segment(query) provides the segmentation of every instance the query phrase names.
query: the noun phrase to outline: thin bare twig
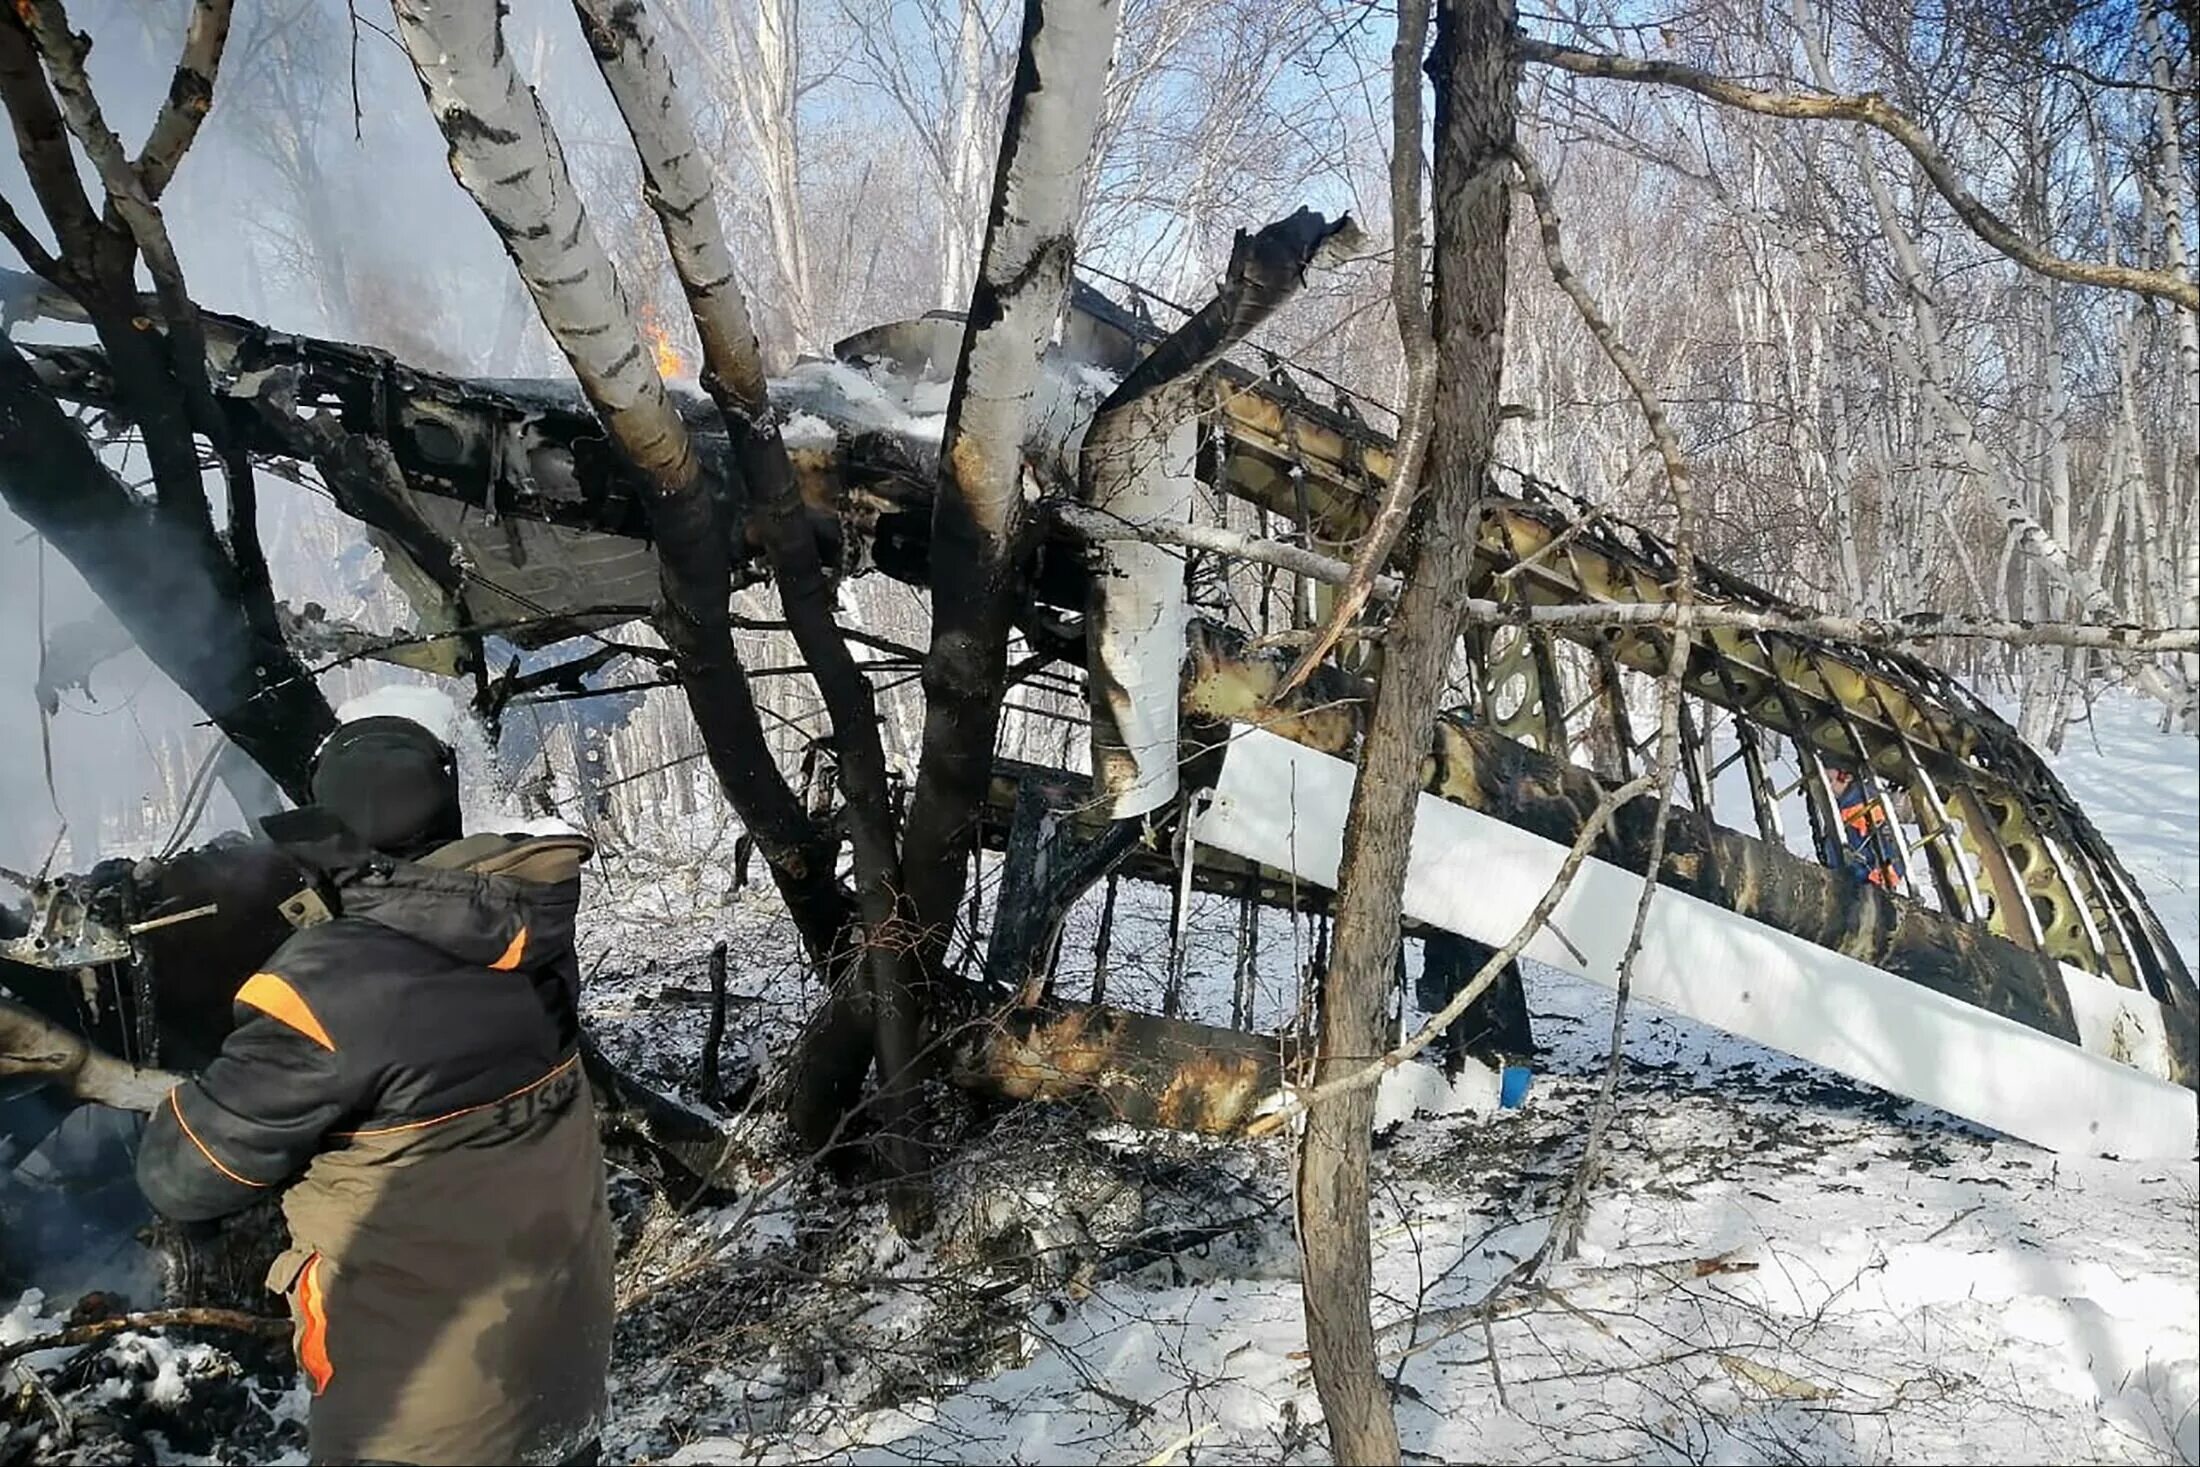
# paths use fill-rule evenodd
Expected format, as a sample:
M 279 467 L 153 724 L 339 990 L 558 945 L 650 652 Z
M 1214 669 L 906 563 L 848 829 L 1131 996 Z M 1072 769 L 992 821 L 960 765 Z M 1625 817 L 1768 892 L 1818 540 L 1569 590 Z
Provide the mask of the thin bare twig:
M 1624 1030 L 1634 964 L 1640 952 L 1650 908 L 1658 890 L 1680 753 L 1681 698 L 1690 651 L 1691 631 L 1684 624 L 1673 631 L 1661 691 L 1656 775 L 1657 809 L 1630 934 L 1617 970 L 1609 1059 L 1592 1111 L 1582 1158 L 1545 1239 L 1527 1268 L 1531 1275 L 1555 1247 L 1570 1256 L 1616 1102 L 1617 1083 L 1624 1068 Z M 1666 473 L 1677 520 L 1674 544 L 1675 577 L 1670 604 L 1685 614 L 1694 599 L 1694 507 L 1689 467 L 1658 393 L 1564 257 L 1560 219 L 1546 181 L 1526 145 L 1515 145 L 1515 160 L 1538 219 L 1539 233 L 1550 272 L 1641 406 Z
M 1476 624 L 1582 629 L 1637 627 L 1685 631 L 1725 629 L 1790 635 L 1869 646 L 1889 646 L 1939 640 L 1986 640 L 2013 646 L 2057 646 L 2158 654 L 2200 652 L 2200 629 L 2044 621 L 2007 621 L 1922 611 L 1882 617 L 1796 615 L 1728 606 L 1663 602 L 1548 605 L 1472 598 L 1463 603 L 1464 620 Z M 1066 503 L 1048 506 L 1058 523 L 1090 539 L 1141 539 L 1213 552 L 1284 569 L 1311 579 L 1342 585 L 1352 576 L 1350 564 L 1309 549 L 1207 524 L 1132 521 Z M 1381 575 L 1373 583 L 1374 595 L 1393 600 L 1400 589 L 1394 576 Z
M 1548 888 L 1511 939 L 1488 959 L 1472 979 L 1419 1030 L 1398 1045 L 1359 1068 L 1320 1085 L 1286 1093 L 1281 1104 L 1245 1127 L 1245 1135 L 1255 1138 L 1272 1134 L 1297 1115 L 1340 1094 L 1370 1086 L 1427 1048 L 1480 997 L 1542 927 L 1571 886 L 1574 877 L 1619 807 L 1651 786 L 1647 774 L 1606 792 L 1584 823 Z
M 1876 95 L 1770 93 L 1682 64 L 1586 51 L 1524 36 L 1519 41 L 1520 55 L 1529 62 L 1553 66 L 1576 75 L 1678 87 L 1724 105 L 1765 116 L 1790 119 L 1851 121 L 1872 127 L 1899 143 L 1919 164 L 1934 187 L 1978 237 L 2011 260 L 2038 273 L 2076 284 L 2129 291 L 2162 299 L 2190 311 L 2200 311 L 2200 286 L 2171 272 L 2067 259 L 2033 242 L 1974 195 L 1920 125 Z
M 1423 276 L 1421 63 L 1429 26 L 1429 0 L 1399 0 L 1398 36 L 1392 53 L 1392 147 L 1390 165 L 1393 246 L 1391 293 L 1406 369 L 1406 389 L 1390 479 L 1328 619 L 1278 685 L 1274 697 L 1281 698 L 1302 684 L 1329 654 L 1374 593 L 1376 581 L 1411 513 L 1431 437 L 1436 349 Z

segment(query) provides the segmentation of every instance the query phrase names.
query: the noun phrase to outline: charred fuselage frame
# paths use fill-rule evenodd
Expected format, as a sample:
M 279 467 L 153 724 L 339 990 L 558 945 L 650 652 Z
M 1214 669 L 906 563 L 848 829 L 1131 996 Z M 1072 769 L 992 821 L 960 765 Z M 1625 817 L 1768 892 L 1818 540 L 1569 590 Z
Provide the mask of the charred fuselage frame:
M 2113 851 L 2042 760 L 1983 702 L 1941 669 L 1905 653 L 1781 632 L 1712 627 L 1695 633 L 1683 679 L 1684 804 L 1660 878 L 1712 902 L 2054 1034 L 2072 1026 L 2052 970 L 2058 962 L 2150 996 L 2169 1016 L 2172 1079 L 2195 1086 L 2193 975 Z M 313 460 L 344 508 L 369 524 L 447 611 L 436 631 L 512 626 L 537 639 L 632 615 L 654 595 L 640 485 L 627 478 L 576 390 L 553 383 L 472 381 L 410 367 L 381 353 L 208 316 L 209 337 L 239 435 L 261 456 Z M 1643 757 L 1625 703 L 1669 667 L 1674 639 L 1657 625 L 1470 628 L 1463 648 L 1473 681 L 1468 704 L 1444 722 L 1431 758 L 1431 790 L 1560 841 L 1570 840 L 1599 786 L 1573 755 L 1590 750 L 1604 776 L 1624 778 Z M 1317 402 L 1282 376 L 1223 362 L 1199 381 L 1197 474 L 1214 497 L 1253 504 L 1306 545 L 1335 553 L 1358 542 L 1391 468 L 1391 443 L 1352 412 Z M 1677 566 L 1667 541 L 1549 485 L 1510 474 L 1490 486 L 1477 540 L 1477 594 L 1527 605 L 1662 605 L 1672 600 Z M 921 423 L 847 418 L 825 393 L 783 402 L 837 427 L 831 444 L 794 450 L 798 485 L 834 564 L 924 584 L 936 440 Z M 1276 658 L 1221 627 L 1195 627 L 1181 703 L 1186 719 L 1255 723 L 1329 753 L 1351 753 L 1365 689 L 1337 668 L 1275 706 Z M 1908 818 L 1886 822 L 1896 880 L 1884 890 L 1789 853 L 1781 804 L 1798 792 L 1825 862 L 1838 862 L 1842 812 L 1829 772 L 1854 773 L 1869 799 Z M 1160 337 L 1148 323 L 1081 286 L 1066 316 L 1058 359 L 1122 373 Z M 960 321 L 941 315 L 865 333 L 840 344 L 842 361 L 915 383 L 949 368 Z M 1037 600 L 1081 614 L 1091 596 L 1084 544 L 1065 528 L 1042 545 L 1031 578 Z M 95 409 L 109 401 L 103 361 L 94 349 L 33 347 L 39 369 L 61 397 Z M 1308 900 L 1286 876 L 1203 851 L 1197 884 L 1269 901 Z M 1700 560 L 1693 575 L 1696 603 L 1801 618 L 1808 611 Z M 739 522 L 741 489 L 706 401 L 691 394 L 689 422 L 715 486 Z M 1002 767 L 988 829 L 1005 843 L 1034 770 Z M 1599 853 L 1640 868 L 1647 813 L 1627 810 Z M 1716 776 L 1737 764 L 1748 796 L 1738 832 L 1722 827 Z M 394 476 L 356 473 L 329 446 L 364 441 L 385 445 Z M 1073 493 L 1060 441 L 1031 449 L 1042 479 Z M 1019 1028 L 1011 1062 L 1029 1069 L 1035 1024 Z M 1127 851 L 1133 868 L 1158 865 L 1148 848 Z M 1729 750 L 1718 758 L 1711 729 L 1723 721 Z

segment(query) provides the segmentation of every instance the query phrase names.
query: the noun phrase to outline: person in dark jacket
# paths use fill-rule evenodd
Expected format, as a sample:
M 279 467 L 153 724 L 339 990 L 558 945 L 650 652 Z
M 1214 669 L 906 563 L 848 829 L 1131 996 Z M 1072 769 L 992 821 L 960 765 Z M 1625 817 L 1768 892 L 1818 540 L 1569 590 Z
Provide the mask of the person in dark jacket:
M 219 1218 L 282 1188 L 291 1244 L 267 1279 L 291 1303 L 298 1360 L 314 1391 L 308 1446 L 314 1462 L 531 1463 L 594 1461 L 605 1405 L 612 1308 L 612 1242 L 596 1123 L 577 1054 L 579 970 L 572 944 L 585 839 L 463 836 L 452 753 L 420 724 L 383 716 L 340 726 L 317 757 L 311 807 L 263 823 L 312 879 L 284 908 L 298 929 L 236 993 L 234 1029 L 202 1073 L 176 1086 L 150 1119 L 136 1165 L 140 1185 L 158 1210 L 181 1221 Z

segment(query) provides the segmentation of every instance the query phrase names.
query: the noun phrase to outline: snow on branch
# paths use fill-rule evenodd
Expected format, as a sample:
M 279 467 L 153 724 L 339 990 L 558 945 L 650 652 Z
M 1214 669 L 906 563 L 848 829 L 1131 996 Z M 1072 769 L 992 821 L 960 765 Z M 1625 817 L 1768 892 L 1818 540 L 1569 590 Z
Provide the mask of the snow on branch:
M 1970 229 L 1989 245 L 2025 268 L 2071 283 L 2133 292 L 2165 300 L 2188 311 L 2200 311 L 2200 285 L 2171 272 L 2065 258 L 2033 242 L 1974 195 L 1920 125 L 1875 94 L 1789 93 L 1760 90 L 1683 64 L 1587 51 L 1522 35 L 1518 43 L 1522 59 L 1582 76 L 1676 87 L 1742 111 L 1786 119 L 1848 121 L 1872 127 L 1894 140 L 1915 158 L 1935 188 Z

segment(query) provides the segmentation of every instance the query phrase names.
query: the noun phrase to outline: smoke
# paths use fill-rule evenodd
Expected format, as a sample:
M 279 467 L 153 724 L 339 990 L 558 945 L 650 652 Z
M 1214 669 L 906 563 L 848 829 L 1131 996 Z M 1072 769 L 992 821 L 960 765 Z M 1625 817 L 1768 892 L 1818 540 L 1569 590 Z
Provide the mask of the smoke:
M 424 727 L 453 750 L 459 775 L 463 821 L 468 832 L 540 833 L 565 832 L 574 828 L 565 821 L 526 818 L 512 794 L 505 770 L 481 720 L 442 688 L 421 683 L 392 682 L 343 702 L 336 710 L 340 722 L 383 716 L 406 718 Z
M 223 742 L 189 698 L 136 649 L 74 569 L 11 514 L 0 508 L 0 863 L 19 870 L 37 867 L 67 831 L 56 857 L 57 869 L 79 869 L 126 844 L 157 840 L 163 810 L 172 813 L 197 764 Z M 242 819 L 226 789 L 215 791 L 205 816 L 209 829 L 237 825 Z M 50 679 L 41 701 L 41 668 Z

